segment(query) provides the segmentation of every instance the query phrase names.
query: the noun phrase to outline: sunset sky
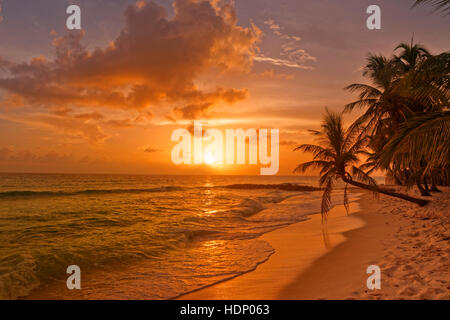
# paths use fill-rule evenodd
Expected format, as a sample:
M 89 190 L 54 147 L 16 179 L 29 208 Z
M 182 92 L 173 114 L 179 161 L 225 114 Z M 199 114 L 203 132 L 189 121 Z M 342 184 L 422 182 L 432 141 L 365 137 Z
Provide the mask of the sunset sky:
M 292 152 L 294 145 L 312 141 L 306 129 L 317 129 L 324 108 L 339 110 L 356 97 L 342 90 L 347 84 L 366 81 L 360 72 L 368 52 L 390 55 L 398 43 L 414 39 L 423 44 L 434 54 L 450 49 L 450 18 L 431 13 L 429 7 L 411 8 L 412 0 L 381 1 L 363 0 L 254 0 L 218 1 L 168 0 L 152 1 L 106 0 L 0 0 L 0 172 L 60 172 L 168 174 L 259 174 L 259 166 L 175 166 L 171 161 L 171 133 L 178 128 L 189 128 L 194 120 L 203 120 L 206 127 L 220 128 L 280 128 L 280 174 L 290 174 L 298 162 L 308 159 L 307 155 Z M 66 9 L 69 4 L 77 4 L 81 7 L 82 31 L 66 31 Z M 367 30 L 366 25 L 366 8 L 372 4 L 380 5 L 382 12 L 382 30 Z M 356 114 L 345 116 L 349 122 Z

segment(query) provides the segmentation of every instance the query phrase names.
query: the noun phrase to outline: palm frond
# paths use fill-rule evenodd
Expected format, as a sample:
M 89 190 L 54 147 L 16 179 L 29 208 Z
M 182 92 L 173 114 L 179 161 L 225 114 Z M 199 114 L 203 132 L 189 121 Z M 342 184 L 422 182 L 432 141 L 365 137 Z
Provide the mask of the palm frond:
M 405 124 L 383 149 L 380 155 L 380 162 L 385 166 L 395 160 L 400 163 L 405 167 L 422 168 L 423 160 L 427 163 L 425 167 L 424 173 L 429 172 L 432 168 L 447 167 L 450 156 L 450 111 L 428 113 L 410 120 Z
M 349 212 L 349 207 L 348 190 L 348 185 L 346 182 L 344 190 L 344 206 L 346 210 L 348 216 Z
M 352 175 L 358 179 L 360 181 L 366 183 L 370 185 L 375 186 L 377 185 L 375 180 L 366 173 L 361 169 L 355 166 L 353 166 L 351 167 L 352 171 Z
M 294 151 L 301 151 L 315 154 L 318 153 L 326 151 L 326 149 L 320 146 L 311 144 L 302 144 L 294 149 Z
M 362 100 L 379 97 L 382 93 L 379 89 L 376 88 L 366 84 L 360 84 L 356 83 L 348 86 L 343 89 L 346 90 L 352 93 L 355 92 L 359 92 L 359 99 Z
M 438 11 L 442 12 L 446 14 L 449 14 L 450 10 L 450 0 L 416 0 L 416 1 L 413 6 L 413 7 L 424 4 L 429 4 L 434 7 L 434 11 Z
M 319 185 L 322 187 L 324 187 L 326 184 L 328 180 L 328 179 L 332 178 L 336 179 L 338 176 L 334 167 L 333 165 L 333 167 L 327 170 L 326 172 L 322 173 L 320 178 L 319 179 Z
M 360 99 L 351 103 L 346 104 L 344 107 L 344 112 L 348 112 L 352 111 L 356 108 L 358 108 L 362 109 L 370 106 L 378 102 L 378 99 L 374 99 L 372 98 L 370 99 Z
M 294 169 L 294 173 L 303 173 L 310 169 L 319 169 L 328 168 L 333 165 L 333 162 L 325 161 L 320 161 L 314 160 L 316 161 L 311 161 L 300 164 Z
M 333 190 L 334 183 L 333 182 L 333 178 L 328 178 L 326 184 L 322 197 L 321 208 L 322 219 L 322 223 L 326 223 L 327 219 L 328 212 L 330 211 L 332 207 L 331 194 Z

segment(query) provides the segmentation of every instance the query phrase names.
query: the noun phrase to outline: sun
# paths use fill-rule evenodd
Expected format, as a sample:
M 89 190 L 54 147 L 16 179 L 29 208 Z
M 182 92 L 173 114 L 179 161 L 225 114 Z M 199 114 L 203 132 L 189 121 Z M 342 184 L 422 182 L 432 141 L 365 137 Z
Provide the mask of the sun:
M 214 164 L 216 161 L 216 159 L 214 155 L 210 152 L 205 154 L 204 153 L 203 159 L 204 163 L 210 165 Z

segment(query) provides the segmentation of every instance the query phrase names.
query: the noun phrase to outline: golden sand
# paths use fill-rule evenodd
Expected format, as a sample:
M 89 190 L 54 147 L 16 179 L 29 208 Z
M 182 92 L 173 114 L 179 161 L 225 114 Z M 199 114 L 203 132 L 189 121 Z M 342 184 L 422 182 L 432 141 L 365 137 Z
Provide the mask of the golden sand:
M 364 193 L 359 201 L 359 206 L 352 205 L 350 216 L 347 216 L 342 206 L 338 206 L 330 212 L 327 225 L 328 237 L 323 236 L 320 215 L 313 215 L 310 220 L 268 233 L 262 237 L 274 247 L 276 252 L 267 262 L 261 265 L 254 271 L 233 279 L 180 297 L 180 299 L 371 299 L 450 299 L 449 281 L 450 259 L 449 232 L 450 188 L 444 188 L 444 193 L 434 194 L 431 203 L 423 208 L 407 202 L 382 195 L 377 199 L 369 193 Z M 366 282 L 369 276 L 366 271 L 369 265 L 378 265 L 381 270 L 381 290 L 368 290 Z M 408 192 L 415 196 L 419 196 L 413 191 Z

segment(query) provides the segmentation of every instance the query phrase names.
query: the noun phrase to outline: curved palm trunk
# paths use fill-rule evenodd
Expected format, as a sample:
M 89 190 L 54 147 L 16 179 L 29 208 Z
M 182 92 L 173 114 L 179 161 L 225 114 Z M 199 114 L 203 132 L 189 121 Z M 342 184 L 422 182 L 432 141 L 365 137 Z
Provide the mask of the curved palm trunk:
M 368 185 L 342 177 L 343 181 L 354 186 L 364 189 L 383 194 L 393 197 L 399 198 L 404 200 L 418 204 L 420 206 L 425 206 L 429 201 L 408 196 L 408 195 L 403 194 L 380 188 L 376 186 Z

